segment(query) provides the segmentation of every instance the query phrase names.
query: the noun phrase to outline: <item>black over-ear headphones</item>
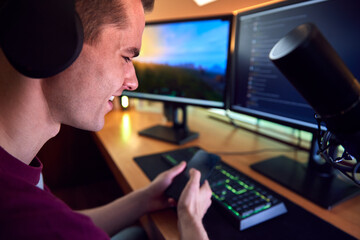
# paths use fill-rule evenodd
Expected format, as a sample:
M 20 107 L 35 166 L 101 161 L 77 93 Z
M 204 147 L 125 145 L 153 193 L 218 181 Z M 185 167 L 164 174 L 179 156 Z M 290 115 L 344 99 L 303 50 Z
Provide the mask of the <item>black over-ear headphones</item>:
M 75 5 L 74 0 L 7 0 L 0 9 L 0 46 L 8 60 L 17 71 L 26 76 L 33 78 L 44 78 L 52 76 L 64 70 L 72 64 L 80 54 L 83 44 L 83 30 L 81 21 L 75 10 Z

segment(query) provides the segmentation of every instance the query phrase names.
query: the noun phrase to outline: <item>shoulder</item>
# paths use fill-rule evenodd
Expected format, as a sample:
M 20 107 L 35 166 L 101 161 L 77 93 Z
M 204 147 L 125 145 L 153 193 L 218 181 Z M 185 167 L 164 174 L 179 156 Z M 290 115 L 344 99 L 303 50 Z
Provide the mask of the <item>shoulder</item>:
M 0 235 L 0 239 L 91 239 L 108 239 L 108 237 L 101 229 L 97 228 L 89 218 L 73 211 L 63 202 L 47 191 L 42 190 L 25 182 L 20 179 L 14 178 L 0 174 L 0 224 L 1 228 Z

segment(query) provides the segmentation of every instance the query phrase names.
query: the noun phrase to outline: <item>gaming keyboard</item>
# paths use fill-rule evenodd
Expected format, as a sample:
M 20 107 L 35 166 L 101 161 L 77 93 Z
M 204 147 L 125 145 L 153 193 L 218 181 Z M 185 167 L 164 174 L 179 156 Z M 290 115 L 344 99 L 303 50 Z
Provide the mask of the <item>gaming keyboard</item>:
M 276 194 L 259 183 L 244 174 L 221 161 L 219 162 L 208 178 L 209 183 L 213 192 L 213 202 L 223 210 L 235 223 L 240 230 L 244 230 L 248 228 L 288 212 L 287 211 L 285 204 L 275 196 Z M 191 147 L 162 154 L 163 159 L 171 165 L 175 165 L 181 162 L 191 159 L 199 148 L 197 147 Z

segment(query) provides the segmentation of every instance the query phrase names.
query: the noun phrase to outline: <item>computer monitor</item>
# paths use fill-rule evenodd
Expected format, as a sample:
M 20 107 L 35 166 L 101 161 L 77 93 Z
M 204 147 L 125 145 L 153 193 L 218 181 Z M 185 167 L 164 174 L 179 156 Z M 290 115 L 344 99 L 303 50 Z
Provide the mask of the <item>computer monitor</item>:
M 331 168 L 328 164 L 324 164 L 316 155 L 316 133 L 318 126 L 314 116 L 315 112 L 291 84 L 280 72 L 269 59 L 269 53 L 275 43 L 300 24 L 311 22 L 316 25 L 334 48 L 356 78 L 360 80 L 360 69 L 358 65 L 360 61 L 360 17 L 359 13 L 360 8 L 357 0 L 312 0 L 310 1 L 290 1 L 251 11 L 237 14 L 236 19 L 234 66 L 233 78 L 230 97 L 230 107 L 232 111 L 243 113 L 313 133 L 313 139 L 308 164 L 305 166 L 284 156 L 278 157 L 254 164 L 252 168 L 304 196 L 322 207 L 329 208 L 347 198 L 359 192 L 359 188 L 343 181 L 330 172 Z
M 158 125 L 138 132 L 142 135 L 178 144 L 182 144 L 198 137 L 198 133 L 189 131 L 186 122 L 186 105 L 194 105 L 211 108 L 224 108 L 224 103 L 228 74 L 231 32 L 233 15 L 223 15 L 203 18 L 150 22 L 145 25 L 140 55 L 134 62 L 135 68 L 139 83 L 138 89 L 133 92 L 123 92 L 125 96 L 164 102 L 165 109 L 165 116 L 174 123 L 172 127 Z M 177 114 L 181 108 L 183 118 L 179 122 Z

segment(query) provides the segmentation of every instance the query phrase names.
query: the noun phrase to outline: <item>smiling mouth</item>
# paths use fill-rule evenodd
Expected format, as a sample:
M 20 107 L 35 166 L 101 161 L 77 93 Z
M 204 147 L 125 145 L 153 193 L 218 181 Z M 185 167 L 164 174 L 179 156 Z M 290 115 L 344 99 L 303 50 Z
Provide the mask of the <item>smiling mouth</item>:
M 109 101 L 113 102 L 113 101 L 115 98 L 115 96 L 111 96 L 109 99 Z

